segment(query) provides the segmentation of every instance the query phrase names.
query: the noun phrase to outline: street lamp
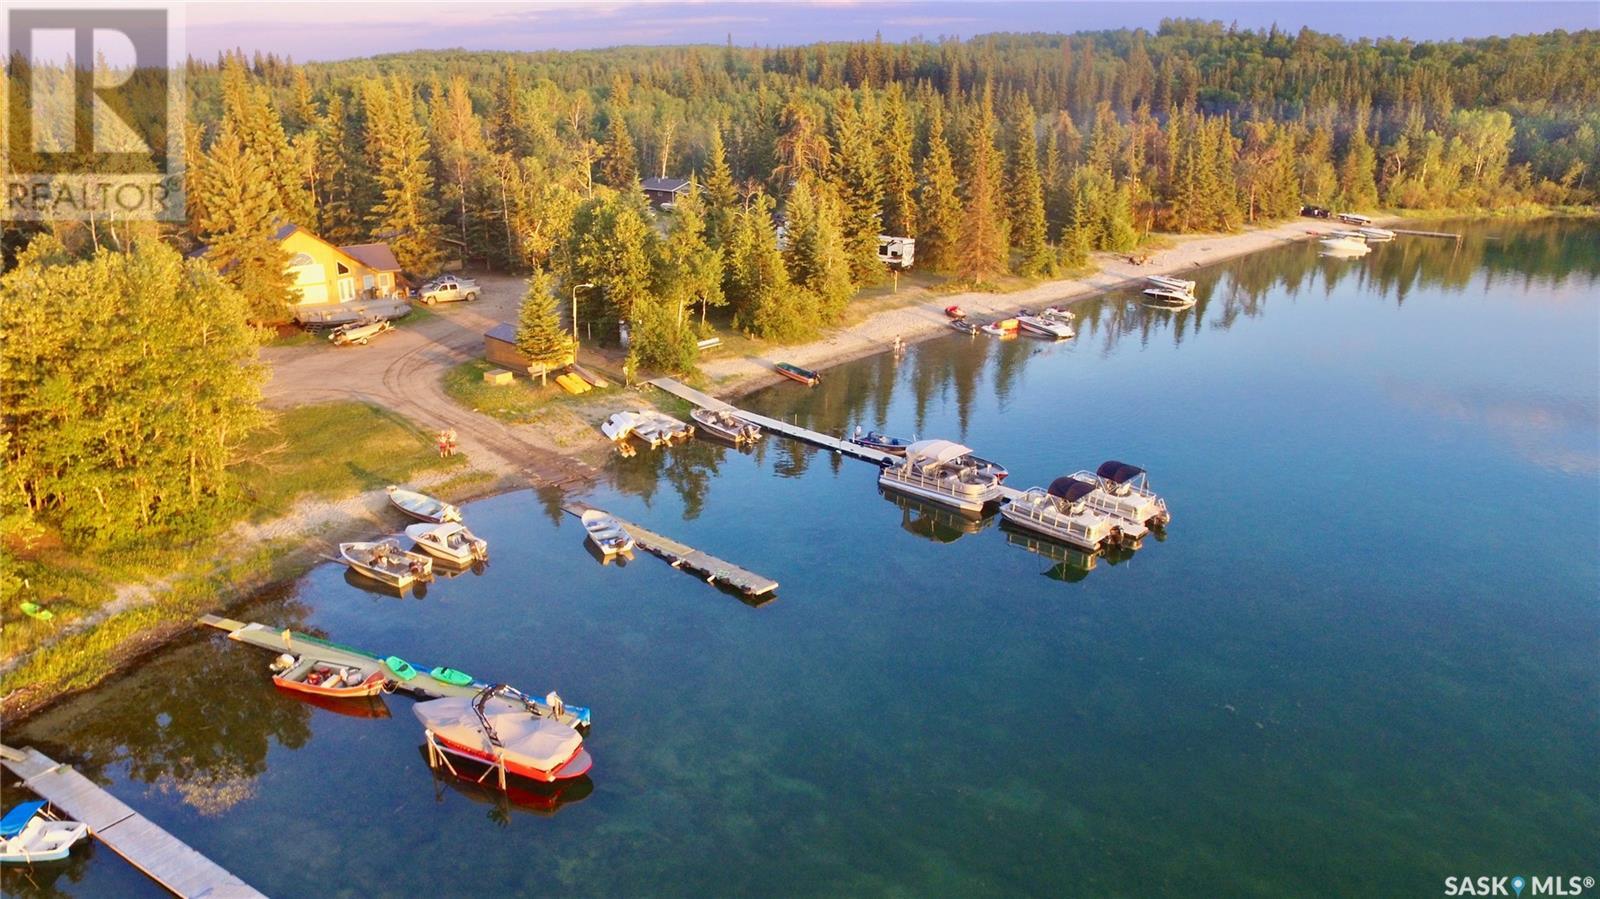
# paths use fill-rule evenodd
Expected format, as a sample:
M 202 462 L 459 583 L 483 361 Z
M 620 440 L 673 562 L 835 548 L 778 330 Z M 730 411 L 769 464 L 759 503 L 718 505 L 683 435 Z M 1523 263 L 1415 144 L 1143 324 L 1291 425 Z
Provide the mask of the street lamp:
M 589 282 L 574 285 L 572 289 L 572 313 L 571 317 L 572 331 L 572 335 L 575 346 L 578 342 L 577 323 L 577 293 L 579 289 L 596 287 L 596 285 Z

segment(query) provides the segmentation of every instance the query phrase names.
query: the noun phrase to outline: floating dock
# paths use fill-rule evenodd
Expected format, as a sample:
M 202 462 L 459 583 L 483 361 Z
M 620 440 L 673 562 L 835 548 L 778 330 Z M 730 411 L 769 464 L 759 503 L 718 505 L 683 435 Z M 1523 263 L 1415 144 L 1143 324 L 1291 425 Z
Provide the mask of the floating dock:
M 214 615 L 205 615 L 199 620 L 200 624 L 223 630 L 230 639 L 277 652 L 299 653 L 308 652 L 333 665 L 363 667 L 376 662 L 385 679 L 385 690 L 405 692 L 424 699 L 447 697 L 473 697 L 489 684 L 480 682 L 464 685 L 458 685 L 435 679 L 425 670 L 419 666 L 414 677 L 408 680 L 399 677 L 383 658 L 368 652 L 289 629 L 279 629 L 258 623 L 247 623 Z M 564 712 L 556 720 L 573 728 L 589 726 L 591 722 L 590 709 L 567 704 Z M 549 716 L 551 709 L 539 699 L 532 700 L 541 715 Z
M 1397 229 L 1388 229 L 1399 235 L 1403 235 L 1446 238 L 1460 241 L 1463 236 L 1459 233 L 1443 232 L 1419 230 Z
M 667 561 L 675 568 L 692 572 L 702 577 L 712 584 L 729 586 L 749 597 L 766 597 L 778 589 L 778 582 L 691 547 L 616 516 L 611 516 L 633 537 L 636 545 Z M 581 518 L 583 513 L 595 508 L 585 503 L 575 502 L 563 506 L 564 511 Z
M 72 768 L 56 762 L 33 749 L 17 749 L 0 745 L 0 763 L 21 778 L 25 787 L 46 800 L 67 817 L 87 825 L 90 833 L 136 868 L 179 897 L 203 897 L 215 899 L 265 899 L 264 895 L 141 815 Z

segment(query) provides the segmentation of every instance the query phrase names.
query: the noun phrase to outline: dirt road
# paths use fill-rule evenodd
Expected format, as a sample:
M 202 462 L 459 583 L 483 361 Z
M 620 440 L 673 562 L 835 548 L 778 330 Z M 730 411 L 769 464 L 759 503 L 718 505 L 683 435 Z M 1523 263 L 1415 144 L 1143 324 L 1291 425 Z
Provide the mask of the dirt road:
M 536 485 L 560 485 L 589 480 L 596 475 L 594 468 L 552 447 L 531 427 L 508 424 L 458 405 L 444 391 L 441 378 L 452 368 L 482 355 L 484 332 L 499 322 L 515 322 L 524 283 L 515 277 L 489 275 L 477 277 L 483 290 L 480 300 L 424 307 L 434 314 L 422 322 L 403 325 L 366 346 L 338 348 L 327 345 L 267 348 L 261 355 L 273 372 L 265 391 L 268 404 L 277 407 L 341 400 L 365 402 L 386 408 L 429 431 L 455 427 L 461 449 L 476 466 L 502 475 L 525 476 Z

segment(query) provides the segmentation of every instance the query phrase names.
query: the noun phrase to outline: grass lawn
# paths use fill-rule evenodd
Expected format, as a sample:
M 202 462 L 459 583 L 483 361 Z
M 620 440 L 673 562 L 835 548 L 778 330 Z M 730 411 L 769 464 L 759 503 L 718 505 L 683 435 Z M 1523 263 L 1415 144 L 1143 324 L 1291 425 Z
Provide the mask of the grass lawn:
M 460 364 L 446 373 L 443 382 L 446 393 L 462 406 L 504 421 L 515 423 L 534 423 L 543 421 L 552 414 L 566 413 L 588 404 L 597 398 L 613 396 L 619 389 L 620 378 L 609 372 L 595 372 L 612 383 L 611 387 L 593 389 L 582 395 L 571 395 L 556 383 L 553 373 L 542 387 L 538 379 L 519 374 L 508 385 L 490 385 L 483 380 L 484 372 L 501 367 L 479 359 Z M 593 366 L 585 365 L 588 370 L 594 371 Z

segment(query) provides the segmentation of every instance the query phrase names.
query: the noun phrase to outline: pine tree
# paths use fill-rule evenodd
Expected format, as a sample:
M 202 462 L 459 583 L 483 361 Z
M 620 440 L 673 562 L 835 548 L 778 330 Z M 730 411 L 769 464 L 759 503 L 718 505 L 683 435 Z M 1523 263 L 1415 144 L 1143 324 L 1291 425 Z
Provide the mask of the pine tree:
M 574 344 L 572 337 L 562 326 L 557 311 L 558 301 L 554 294 L 555 279 L 541 267 L 535 267 L 526 282 L 527 286 L 519 312 L 515 340 L 517 348 L 530 362 L 530 372 L 535 369 L 539 370 L 542 378 L 547 370 L 567 363 L 573 359 Z
M 880 156 L 875 143 L 877 131 L 876 112 L 867 93 L 859 109 L 848 95 L 840 96 L 834 108 L 834 138 L 836 145 L 830 179 L 840 201 L 840 224 L 849 261 L 851 280 L 857 284 L 871 283 L 882 278 L 883 266 L 877 255 L 883 192 Z
M 1024 97 L 1018 103 L 1014 114 L 1009 188 L 1011 240 L 1019 253 L 1017 272 L 1028 277 L 1043 274 L 1048 270 L 1053 255 L 1048 245 L 1043 186 L 1038 164 L 1036 122 L 1032 107 Z
M 367 219 L 373 235 L 387 241 L 404 270 L 426 278 L 437 272 L 443 257 L 439 216 L 433 199 L 434 183 L 427 160 L 428 144 L 425 132 L 416 117 L 414 91 L 409 83 L 397 77 L 388 82 L 368 81 L 363 96 L 367 117 L 367 136 L 374 179 L 380 194 Z
M 639 177 L 637 152 L 621 109 L 616 107 L 612 112 L 601 164 L 601 176 L 604 183 L 620 190 L 636 190 Z
M 263 162 L 249 151 L 229 123 L 202 161 L 190 189 L 198 193 L 198 202 L 205 214 L 196 224 L 198 235 L 210 245 L 206 257 L 245 298 L 251 319 L 259 323 L 276 323 L 286 320 L 289 297 L 288 255 L 274 237 L 281 224 L 273 200 L 274 186 Z
M 788 244 L 783 255 L 790 277 L 795 284 L 812 292 L 819 298 L 822 320 L 832 323 L 841 317 L 854 290 L 850 277 L 849 256 L 839 224 L 838 201 L 825 184 L 807 179 L 798 183 L 786 202 Z
M 911 122 L 900 84 L 892 84 L 885 95 L 884 114 L 879 142 L 883 189 L 883 205 L 882 226 L 884 233 L 897 236 L 915 236 L 917 232 L 916 177 L 912 159 L 914 138 Z
M 951 149 L 945 137 L 941 106 L 935 104 L 930 111 L 928 139 L 928 153 L 923 163 L 923 180 L 919 189 L 919 204 L 921 227 L 917 240 L 917 258 L 929 269 L 943 271 L 955 268 L 961 210 Z
M 970 122 L 962 181 L 963 210 L 958 231 L 956 270 L 963 278 L 975 282 L 1005 269 L 1007 243 L 1001 192 L 1002 165 L 999 152 L 995 145 L 995 122 L 992 100 L 992 85 L 986 84 L 981 105 Z

